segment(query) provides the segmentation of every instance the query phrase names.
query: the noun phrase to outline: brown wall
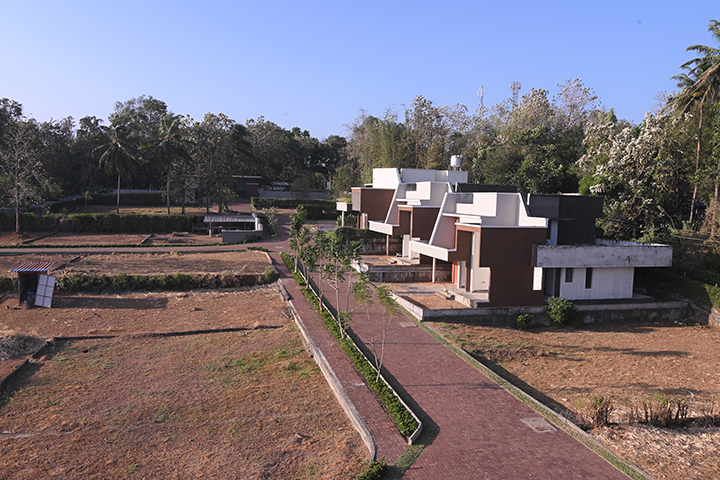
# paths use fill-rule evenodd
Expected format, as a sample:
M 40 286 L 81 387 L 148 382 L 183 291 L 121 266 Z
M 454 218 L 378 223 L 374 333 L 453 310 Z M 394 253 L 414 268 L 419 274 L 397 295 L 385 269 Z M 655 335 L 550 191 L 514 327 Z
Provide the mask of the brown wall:
M 411 235 L 414 239 L 419 237 L 422 240 L 429 240 L 431 237 L 440 209 L 439 208 L 413 208 L 412 215 Z
M 390 206 L 395 190 L 391 189 L 363 188 L 352 188 L 353 196 L 353 209 L 362 213 L 367 213 L 368 220 L 373 221 L 384 221 Z
M 486 306 L 519 306 L 540 305 L 544 303 L 543 290 L 533 290 L 532 245 L 545 243 L 546 232 L 545 228 L 481 228 L 480 262 L 479 267 L 490 267 L 490 288 L 489 297 L 490 303 Z

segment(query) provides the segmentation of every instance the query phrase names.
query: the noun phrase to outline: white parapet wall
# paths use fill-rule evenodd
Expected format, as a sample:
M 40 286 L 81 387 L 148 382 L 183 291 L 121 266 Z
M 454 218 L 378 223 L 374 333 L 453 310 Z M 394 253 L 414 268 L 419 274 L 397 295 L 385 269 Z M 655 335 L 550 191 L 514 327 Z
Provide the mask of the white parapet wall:
M 620 243 L 604 243 L 592 245 L 535 245 L 533 249 L 533 266 L 545 268 L 584 268 L 589 267 L 600 268 L 623 267 L 666 267 L 672 265 L 672 246 L 657 244 L 644 244 L 628 242 Z

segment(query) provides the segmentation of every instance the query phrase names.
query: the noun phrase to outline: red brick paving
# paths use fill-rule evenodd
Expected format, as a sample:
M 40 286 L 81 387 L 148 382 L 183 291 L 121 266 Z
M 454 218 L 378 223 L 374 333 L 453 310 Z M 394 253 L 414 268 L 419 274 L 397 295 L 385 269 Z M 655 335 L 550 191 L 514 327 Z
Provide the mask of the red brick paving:
M 521 420 L 541 417 L 538 413 L 531 409 L 452 352 L 421 328 L 406 326 L 412 321 L 402 316 L 392 321 L 388 329 L 385 351 L 384 365 L 389 373 L 403 388 L 436 430 L 438 434 L 425 448 L 402 478 L 409 479 L 461 478 L 466 479 L 628 479 L 626 475 L 560 429 L 539 434 Z M 360 307 L 350 302 L 356 314 L 351 327 L 369 348 L 369 327 Z M 376 335 L 381 330 L 382 316 L 372 313 L 371 322 Z
M 307 300 L 281 259 L 279 254 L 271 253 L 272 257 L 296 309 L 316 346 L 322 351 L 333 371 L 345 390 L 348 396 L 368 428 L 375 442 L 377 451 L 376 456 L 377 460 L 384 457 L 388 464 L 394 464 L 407 447 L 406 441 L 374 395 L 365 384 L 363 380 L 347 356 L 341 349 L 337 342 L 322 321 L 312 305 Z

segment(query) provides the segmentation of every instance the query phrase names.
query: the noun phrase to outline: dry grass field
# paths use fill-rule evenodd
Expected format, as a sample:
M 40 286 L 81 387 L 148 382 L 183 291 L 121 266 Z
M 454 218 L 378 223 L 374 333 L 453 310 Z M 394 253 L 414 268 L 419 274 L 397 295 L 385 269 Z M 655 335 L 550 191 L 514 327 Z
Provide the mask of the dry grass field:
M 507 328 L 481 327 L 431 322 L 432 327 L 547 405 L 574 420 L 581 401 L 588 405 L 591 395 L 601 395 L 610 400 L 614 408 L 610 415 L 611 427 L 593 430 L 592 434 L 619 455 L 635 464 L 657 479 L 701 479 L 720 478 L 720 428 L 697 421 L 691 421 L 680 427 L 660 428 L 628 421 L 633 406 L 639 406 L 641 399 L 656 401 L 659 396 L 685 400 L 689 408 L 689 417 L 702 417 L 711 412 L 720 415 L 720 404 L 716 395 L 720 393 L 720 328 L 695 325 L 673 324 L 669 325 L 587 326 L 579 329 L 541 328 L 524 331 Z

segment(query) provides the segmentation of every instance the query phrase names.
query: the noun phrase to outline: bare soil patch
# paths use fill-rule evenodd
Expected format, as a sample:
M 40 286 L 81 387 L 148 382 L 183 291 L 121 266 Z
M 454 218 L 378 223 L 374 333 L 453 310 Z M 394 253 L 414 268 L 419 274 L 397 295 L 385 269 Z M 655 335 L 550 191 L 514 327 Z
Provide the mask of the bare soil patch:
M 684 325 L 649 325 L 585 327 L 577 330 L 552 328 L 523 331 L 506 328 L 483 327 L 429 322 L 431 326 L 478 358 L 501 367 L 509 378 L 548 406 L 573 419 L 576 400 L 587 400 L 591 395 L 600 394 L 611 399 L 615 408 L 610 417 L 614 427 L 593 431 L 593 435 L 614 451 L 658 479 L 720 478 L 720 428 L 692 423 L 682 428 L 666 429 L 628 423 L 629 407 L 642 397 L 650 398 L 658 392 L 672 398 L 683 398 L 689 403 L 690 417 L 699 417 L 709 411 L 720 388 L 720 328 Z
M 153 235 L 143 234 L 88 234 L 56 233 L 31 232 L 20 234 L 0 233 L 0 245 L 15 245 L 19 244 L 41 246 L 107 246 L 118 245 L 123 246 L 144 245 L 149 246 L 202 245 L 222 243 L 222 238 L 216 235 L 210 236 L 206 234 L 196 234 L 185 232 L 176 232 L 168 234 L 157 234 Z
M 57 298 L 60 305 L 51 309 L 12 309 L 16 299 L 5 299 L 0 306 L 0 326 L 48 337 L 114 333 L 118 338 L 60 341 L 55 348 L 12 384 L 11 394 L 0 401 L 0 471 L 5 479 L 59 478 L 76 479 L 127 478 L 353 478 L 360 472 L 367 453 L 357 433 L 352 428 L 313 361 L 305 353 L 294 324 L 284 315 L 285 304 L 274 286 L 244 291 L 134 294 L 123 296 L 82 295 Z M 227 328 L 247 326 L 256 330 L 167 337 L 147 337 L 143 333 Z
M 234 252 L 213 252 L 201 253 L 173 252 L 169 253 L 87 254 L 36 254 L 9 256 L 0 256 L 0 272 L 8 272 L 20 263 L 28 261 L 54 261 L 52 273 L 58 275 L 65 273 L 80 273 L 115 274 L 119 273 L 134 274 L 212 273 L 261 274 L 271 263 L 266 253 L 252 250 L 242 250 Z
M 69 337 L 73 336 L 133 334 L 167 332 L 174 332 L 234 328 L 253 328 L 285 325 L 288 320 L 284 314 L 285 304 L 276 287 L 263 287 L 245 291 L 199 291 L 176 293 L 137 293 L 121 295 L 95 294 L 59 295 L 54 298 L 52 308 L 14 309 L 18 303 L 16 297 L 6 297 L 0 304 L 0 327 L 49 338 L 58 336 Z

